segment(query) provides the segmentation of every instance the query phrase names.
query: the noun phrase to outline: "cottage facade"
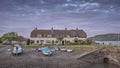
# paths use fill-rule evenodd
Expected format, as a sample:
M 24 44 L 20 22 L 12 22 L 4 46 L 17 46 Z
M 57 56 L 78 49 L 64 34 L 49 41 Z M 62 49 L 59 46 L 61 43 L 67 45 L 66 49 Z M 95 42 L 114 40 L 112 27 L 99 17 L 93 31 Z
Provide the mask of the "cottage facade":
M 87 37 L 86 33 L 82 30 L 77 29 L 75 30 L 67 30 L 67 27 L 65 30 L 61 30 L 53 29 L 53 28 L 49 30 L 45 30 L 39 29 L 35 28 L 37 29 L 34 29 L 31 33 L 30 41 L 31 39 L 33 42 L 33 44 L 65 44 L 69 42 L 74 42 L 72 43 L 76 42 L 85 41 Z

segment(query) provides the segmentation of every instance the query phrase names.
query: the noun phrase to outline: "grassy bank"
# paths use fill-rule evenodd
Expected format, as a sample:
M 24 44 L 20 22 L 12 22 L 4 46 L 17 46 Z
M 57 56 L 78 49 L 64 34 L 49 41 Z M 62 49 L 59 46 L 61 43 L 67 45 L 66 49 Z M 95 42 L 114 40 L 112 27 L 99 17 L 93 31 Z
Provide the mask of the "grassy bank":
M 51 46 L 64 47 L 97 47 L 93 45 L 42 45 L 34 44 L 32 45 L 22 45 L 22 47 L 27 48 L 37 48 L 42 47 Z

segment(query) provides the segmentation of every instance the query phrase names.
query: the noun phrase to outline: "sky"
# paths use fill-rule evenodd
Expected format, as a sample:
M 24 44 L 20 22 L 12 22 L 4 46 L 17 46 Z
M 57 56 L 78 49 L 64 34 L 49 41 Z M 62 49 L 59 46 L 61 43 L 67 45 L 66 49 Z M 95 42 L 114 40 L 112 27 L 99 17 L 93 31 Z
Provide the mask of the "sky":
M 0 36 L 8 32 L 17 32 L 18 34 L 28 38 L 30 37 L 30 34 L 33 29 L 37 27 L 39 29 L 51 29 L 52 27 L 55 29 L 66 29 L 64 28 L 70 29 L 68 30 L 79 28 L 77 29 L 82 29 L 87 33 L 88 37 L 89 37 L 100 34 L 115 33 L 120 33 L 120 0 L 0 0 Z

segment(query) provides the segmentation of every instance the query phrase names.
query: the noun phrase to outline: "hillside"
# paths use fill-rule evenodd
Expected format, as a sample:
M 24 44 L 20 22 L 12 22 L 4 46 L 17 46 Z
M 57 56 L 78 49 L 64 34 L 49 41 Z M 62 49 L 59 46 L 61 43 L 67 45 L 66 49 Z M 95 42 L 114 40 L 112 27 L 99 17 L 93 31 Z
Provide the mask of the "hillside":
M 97 41 L 118 41 L 119 40 L 120 42 L 120 34 L 112 33 L 110 34 L 105 34 L 97 35 L 93 37 L 90 38 Z

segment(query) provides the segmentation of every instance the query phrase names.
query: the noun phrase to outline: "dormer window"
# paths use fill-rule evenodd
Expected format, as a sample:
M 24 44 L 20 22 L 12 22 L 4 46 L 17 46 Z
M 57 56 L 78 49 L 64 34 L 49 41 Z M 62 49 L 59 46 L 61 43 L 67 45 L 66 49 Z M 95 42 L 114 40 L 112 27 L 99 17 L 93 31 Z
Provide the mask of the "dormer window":
M 52 35 L 47 35 L 47 37 L 52 37 Z
M 44 34 L 42 34 L 42 37 L 44 37 Z
M 76 37 L 77 37 L 77 35 L 73 36 Z
M 37 37 L 41 37 L 43 36 L 39 34 L 38 36 L 37 34 Z
M 68 39 L 70 36 L 71 35 L 67 35 Z

